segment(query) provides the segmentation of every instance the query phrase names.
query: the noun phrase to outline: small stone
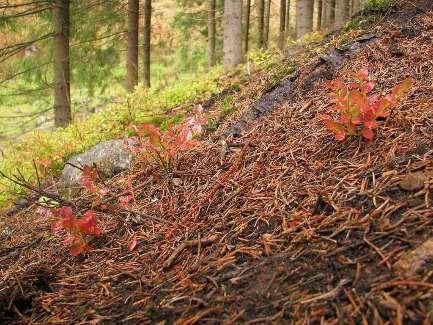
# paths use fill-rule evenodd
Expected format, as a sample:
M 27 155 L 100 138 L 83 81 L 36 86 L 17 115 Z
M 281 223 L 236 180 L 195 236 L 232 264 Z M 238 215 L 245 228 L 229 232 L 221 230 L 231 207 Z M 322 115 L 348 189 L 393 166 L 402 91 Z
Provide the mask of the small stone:
M 68 162 L 76 166 L 81 167 L 86 165 L 91 166 L 96 165 L 101 176 L 105 178 L 110 178 L 115 174 L 128 169 L 131 167 L 133 156 L 132 152 L 127 148 L 127 144 L 133 146 L 137 142 L 133 139 L 123 140 L 122 138 L 117 140 L 109 140 L 100 143 L 81 154 L 72 157 Z M 67 193 L 62 193 L 69 197 L 75 196 L 81 188 L 81 170 L 66 163 L 59 181 L 58 186 L 59 192 L 63 192 L 67 189 Z
M 400 184 L 399 184 L 401 188 L 407 191 L 416 191 L 421 190 L 424 186 L 426 175 L 422 172 L 417 172 L 415 173 L 410 173 L 406 175 L 401 179 Z
M 433 260 L 433 238 L 431 238 L 412 251 L 405 253 L 394 265 L 395 270 L 403 275 L 408 277 L 412 277 L 424 272 L 422 271 L 429 271 L 429 263 L 431 268 Z

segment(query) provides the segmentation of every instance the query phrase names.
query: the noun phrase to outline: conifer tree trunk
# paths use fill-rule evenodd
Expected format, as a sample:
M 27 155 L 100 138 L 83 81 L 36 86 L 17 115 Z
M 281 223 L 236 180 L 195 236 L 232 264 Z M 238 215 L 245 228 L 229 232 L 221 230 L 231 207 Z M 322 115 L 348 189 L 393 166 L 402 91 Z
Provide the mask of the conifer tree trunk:
M 208 65 L 211 67 L 215 65 L 216 63 L 215 49 L 216 49 L 216 17 L 216 0 L 209 0 L 209 4 L 208 25 Z
M 280 50 L 283 50 L 285 46 L 285 38 L 286 34 L 285 30 L 286 22 L 285 23 L 286 15 L 286 0 L 280 0 L 280 15 L 279 42 L 279 46 Z
M 258 0 L 257 8 L 258 12 L 257 14 L 258 20 L 258 46 L 259 48 L 263 48 L 265 47 L 264 40 L 264 19 L 265 5 L 265 1 L 263 0 Z
M 356 15 L 360 10 L 361 4 L 360 0 L 352 0 L 352 8 L 351 15 Z
M 144 87 L 150 88 L 151 83 L 150 82 L 150 66 L 151 44 L 151 25 L 152 5 L 151 0 L 144 0 L 144 61 Z
M 247 0 L 246 7 L 245 20 L 244 33 L 244 52 L 245 56 L 248 52 L 249 48 L 249 34 L 250 16 L 251 0 Z
M 139 14 L 139 0 L 128 0 L 128 38 L 127 61 L 127 68 L 126 87 L 129 92 L 132 92 L 138 84 L 138 36 Z
M 334 25 L 335 15 L 335 0 L 322 0 L 322 29 L 324 30 L 328 30 L 333 29 Z
M 322 30 L 322 13 L 323 1 L 321 0 L 317 0 L 317 29 L 318 31 Z
M 242 62 L 242 1 L 238 0 L 225 0 L 224 5 L 224 24 L 223 47 L 223 65 L 227 67 L 233 66 L 238 64 Z
M 285 36 L 286 40 L 287 38 L 290 34 L 290 4 L 291 4 L 290 0 L 287 0 L 286 5 L 285 24 Z
M 313 15 L 314 9 L 313 4 L 313 0 L 296 0 L 296 37 L 299 38 L 311 32 L 313 28 Z
M 328 18 L 327 14 L 328 8 L 329 5 L 328 0 L 322 0 L 322 6 L 321 23 L 321 28 L 322 30 L 326 30 L 329 26 L 328 25 Z
M 53 5 L 54 33 L 55 33 L 54 42 L 54 96 L 54 122 L 56 127 L 64 127 L 71 123 L 72 120 L 70 94 L 70 67 L 69 44 L 69 0 L 54 0 Z
M 350 15 L 350 5 L 349 0 L 336 0 L 335 5 L 335 25 L 337 28 L 341 28 L 346 22 L 349 19 Z
M 268 48 L 269 44 L 268 45 L 269 39 L 269 34 L 270 18 L 270 14 L 271 0 L 267 0 L 265 8 L 265 15 L 264 20 L 265 18 L 264 35 L 264 48 Z

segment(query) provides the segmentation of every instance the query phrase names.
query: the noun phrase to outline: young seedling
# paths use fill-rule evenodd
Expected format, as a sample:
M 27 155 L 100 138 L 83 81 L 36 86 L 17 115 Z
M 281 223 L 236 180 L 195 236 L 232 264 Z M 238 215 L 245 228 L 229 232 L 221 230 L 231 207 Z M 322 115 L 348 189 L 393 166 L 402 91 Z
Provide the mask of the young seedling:
M 89 210 L 85 212 L 81 218 L 77 218 L 74 214 L 72 208 L 67 206 L 64 206 L 58 209 L 51 209 L 51 213 L 58 219 L 52 224 L 51 231 L 54 234 L 61 230 L 65 230 L 67 234 L 67 238 L 63 241 L 65 245 L 70 245 L 69 254 L 75 256 L 91 249 L 91 248 L 86 239 L 87 236 L 98 236 L 102 234 L 102 230 L 97 226 L 96 215 L 93 211 Z
M 341 141 L 345 139 L 347 135 L 354 135 L 361 134 L 361 136 L 369 141 L 374 139 L 374 130 L 377 126 L 377 122 L 378 118 L 384 118 L 389 116 L 391 107 L 397 104 L 400 99 L 407 93 L 412 86 L 414 82 L 412 78 L 407 78 L 395 87 L 388 95 L 381 97 L 378 95 L 369 95 L 375 86 L 375 82 L 369 79 L 369 73 L 367 69 L 361 69 L 355 74 L 356 82 L 345 85 L 342 80 L 338 79 L 330 82 L 328 86 L 332 92 L 331 96 L 335 104 L 334 111 L 338 112 L 338 116 L 335 120 L 327 114 L 321 116 L 326 128 L 334 133 L 336 140 Z
M 162 132 L 156 127 L 150 124 L 144 124 L 133 127 L 140 138 L 140 146 L 131 149 L 135 154 L 158 165 L 164 172 L 169 173 L 171 172 L 180 152 L 191 148 L 197 144 L 196 136 L 201 134 L 203 125 L 207 123 L 207 119 L 203 114 L 203 109 L 200 104 L 192 114 L 187 117 L 182 123 L 169 126 L 167 132 Z

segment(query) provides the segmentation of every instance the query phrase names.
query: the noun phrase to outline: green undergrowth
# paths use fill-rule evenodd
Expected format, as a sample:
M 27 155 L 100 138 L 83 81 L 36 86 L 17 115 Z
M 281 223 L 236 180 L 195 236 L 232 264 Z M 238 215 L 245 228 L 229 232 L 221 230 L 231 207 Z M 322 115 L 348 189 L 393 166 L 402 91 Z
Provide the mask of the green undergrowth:
M 371 0 L 366 2 L 364 6 L 360 12 L 354 17 L 345 24 L 343 31 L 347 32 L 351 30 L 363 29 L 372 24 L 376 22 L 390 5 L 395 1 L 393 0 Z
M 100 112 L 93 114 L 83 121 L 74 123 L 66 128 L 58 129 L 53 132 L 38 130 L 31 132 L 19 139 L 6 142 L 0 160 L 0 170 L 7 175 L 20 174 L 33 183 L 36 179 L 35 165 L 37 166 L 39 177 L 45 179 L 59 174 L 64 164 L 72 155 L 80 153 L 102 141 L 115 138 L 120 138 L 131 135 L 131 124 L 138 123 L 151 123 L 165 127 L 170 123 L 175 123 L 182 119 L 182 113 L 171 115 L 165 113 L 175 106 L 184 105 L 186 110 L 190 109 L 193 102 L 204 99 L 221 90 L 218 81 L 222 72 L 221 68 L 216 68 L 207 73 L 188 77 L 162 90 L 147 90 L 139 86 L 132 95 L 127 95 L 122 103 L 108 105 L 105 109 Z M 4 179 L 0 179 L 0 207 L 6 207 L 10 205 L 12 200 L 23 191 L 20 187 Z

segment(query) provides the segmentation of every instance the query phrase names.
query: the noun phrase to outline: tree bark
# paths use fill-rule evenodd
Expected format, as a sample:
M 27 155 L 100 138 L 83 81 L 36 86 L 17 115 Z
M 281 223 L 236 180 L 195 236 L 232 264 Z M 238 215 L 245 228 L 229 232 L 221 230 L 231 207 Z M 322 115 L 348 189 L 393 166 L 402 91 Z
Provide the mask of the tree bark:
M 129 92 L 133 92 L 138 83 L 138 37 L 139 15 L 139 0 L 128 0 L 128 38 L 127 61 L 127 68 L 126 87 Z
M 144 87 L 150 88 L 151 84 L 150 79 L 150 73 L 151 39 L 151 27 L 152 5 L 152 0 L 144 0 L 144 58 L 143 62 L 144 68 Z
M 270 18 L 270 14 L 271 0 L 267 0 L 265 8 L 265 17 L 264 36 L 264 48 L 268 48 L 269 44 L 269 36 Z
M 311 32 L 313 28 L 313 15 L 314 9 L 312 0 L 296 0 L 296 36 L 298 39 Z
M 216 49 L 216 15 L 216 0 L 209 0 L 209 5 L 208 26 L 208 64 L 210 68 L 216 64 L 215 48 Z
M 69 43 L 69 0 L 55 0 L 53 4 L 54 32 L 55 32 L 54 43 L 54 115 L 54 122 L 56 127 L 64 127 L 71 123 L 72 120 L 70 94 L 70 66 Z
M 322 29 L 324 30 L 328 30 L 333 29 L 334 25 L 335 15 L 335 0 L 322 0 Z
M 360 11 L 361 7 L 361 1 L 359 0 L 352 0 L 352 10 L 351 15 L 355 15 Z
M 258 12 L 257 16 L 258 18 L 258 46 L 259 48 L 263 48 L 265 47 L 264 40 L 264 17 L 265 5 L 265 1 L 263 0 L 258 0 L 257 8 Z
M 223 47 L 223 65 L 227 67 L 234 66 L 242 62 L 243 57 L 242 54 L 242 1 L 238 0 L 225 0 L 224 7 L 224 24 Z
M 290 0 L 287 0 L 285 8 L 286 8 L 285 21 L 285 38 L 289 37 L 290 33 L 290 4 L 291 4 Z
M 244 33 L 244 54 L 245 56 L 248 52 L 249 48 L 249 34 L 250 16 L 251 0 L 247 0 L 246 7 L 245 20 Z
M 349 19 L 350 15 L 350 5 L 349 0 L 336 0 L 335 5 L 335 27 L 339 28 L 343 27 L 347 20 Z
M 323 1 L 321 0 L 317 0 L 317 29 L 318 31 L 322 30 L 322 13 Z
M 280 17 L 279 36 L 279 46 L 280 50 L 283 50 L 285 46 L 285 42 L 286 34 L 285 30 L 286 22 L 285 23 L 286 15 L 286 0 L 280 0 Z

